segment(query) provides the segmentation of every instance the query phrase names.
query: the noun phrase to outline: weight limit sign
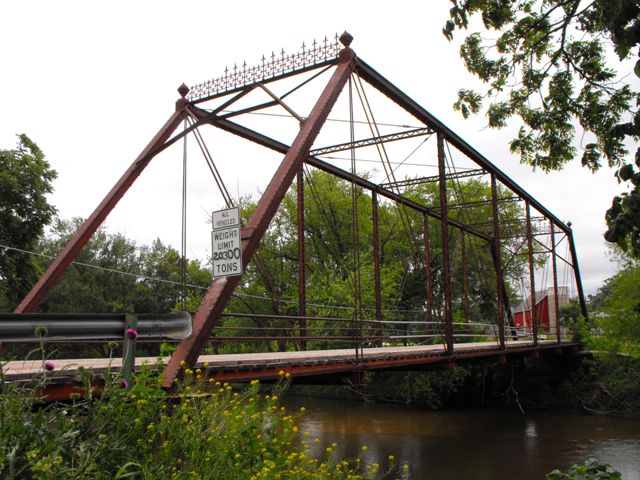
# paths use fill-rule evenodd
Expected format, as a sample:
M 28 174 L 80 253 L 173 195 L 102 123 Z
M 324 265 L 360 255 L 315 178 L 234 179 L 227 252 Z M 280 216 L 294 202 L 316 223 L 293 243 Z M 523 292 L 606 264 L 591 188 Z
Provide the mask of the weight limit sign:
M 220 277 L 238 275 L 242 275 L 242 256 L 240 231 L 239 212 L 239 208 L 232 208 L 213 212 L 212 217 L 212 257 L 213 277 Z

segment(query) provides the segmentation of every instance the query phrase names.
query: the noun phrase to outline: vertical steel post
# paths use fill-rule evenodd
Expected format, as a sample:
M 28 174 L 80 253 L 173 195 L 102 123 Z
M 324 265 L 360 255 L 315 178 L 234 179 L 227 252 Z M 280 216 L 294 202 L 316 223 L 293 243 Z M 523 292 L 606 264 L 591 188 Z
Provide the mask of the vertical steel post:
M 498 207 L 497 188 L 496 175 L 491 172 L 491 185 L 492 205 L 493 227 L 494 236 L 493 243 L 493 258 L 496 271 L 498 309 L 499 344 L 501 349 L 505 350 L 505 332 L 504 309 L 504 299 L 506 295 L 504 288 L 501 255 L 500 224 Z
M 550 220 L 551 234 L 551 244 L 552 266 L 553 281 L 554 295 L 554 307 L 556 323 L 556 330 L 557 342 L 560 343 L 561 339 L 559 307 L 558 287 L 557 270 L 556 246 L 555 239 L 555 225 L 553 221 L 554 220 Z
M 526 232 L 528 251 L 528 262 L 530 286 L 531 310 L 531 316 L 533 340 L 534 346 L 537 346 L 538 342 L 538 315 L 536 305 L 535 276 L 534 268 L 533 247 L 533 237 L 532 232 L 529 201 L 525 203 L 526 219 Z
M 462 263 L 463 277 L 463 308 L 465 321 L 470 322 L 469 301 L 468 276 L 468 267 L 467 263 L 466 250 L 465 233 L 462 229 L 460 232 L 461 250 Z
M 334 72 L 286 154 L 260 199 L 251 217 L 242 231 L 242 261 L 245 268 L 250 261 L 293 180 L 302 167 L 304 160 L 308 155 L 312 145 L 355 67 L 355 52 L 346 46 L 339 54 L 339 62 Z M 219 278 L 213 281 L 194 316 L 192 335 L 179 343 L 164 371 L 163 386 L 167 388 L 172 386 L 180 371 L 182 365 L 194 365 L 213 328 L 225 309 L 236 287 L 240 282 L 241 276 Z
M 297 226 L 298 248 L 298 289 L 299 311 L 300 320 L 299 325 L 301 341 L 300 342 L 300 348 L 305 351 L 307 347 L 307 341 L 303 338 L 307 336 L 306 313 L 306 271 L 305 266 L 306 258 L 304 233 L 305 229 L 304 220 L 304 178 L 302 168 L 297 175 Z
M 578 262 L 576 250 L 572 231 L 571 226 L 571 222 L 567 223 L 568 228 L 567 237 L 568 237 L 573 266 L 576 285 L 578 290 L 579 300 L 583 317 L 588 321 L 588 313 L 584 293 Z
M 445 339 L 448 354 L 453 354 L 453 322 L 452 303 L 449 246 L 447 195 L 446 175 L 444 145 L 444 138 L 442 133 L 438 132 L 437 136 L 438 154 L 439 190 L 441 221 L 440 219 L 442 251 L 444 295 Z
M 425 266 L 425 284 L 426 290 L 427 312 L 427 317 L 428 327 L 427 332 L 431 331 L 433 327 L 432 323 L 433 321 L 432 288 L 431 268 L 430 239 L 429 216 L 426 214 L 423 215 L 424 229 L 424 244 Z
M 137 334 L 129 333 L 130 330 L 135 330 L 137 326 L 137 315 L 133 314 L 125 314 L 123 337 L 123 355 L 121 372 L 121 376 L 129 387 L 133 386 L 133 373 L 135 361 L 136 339 Z
M 188 90 L 180 92 L 183 98 L 176 103 L 176 110 L 160 130 L 127 170 L 91 215 L 78 229 L 15 310 L 15 313 L 33 313 L 55 285 L 60 277 L 79 253 L 115 206 L 153 158 L 165 148 L 165 143 L 184 118 L 185 97 Z
M 373 243 L 374 275 L 375 312 L 377 322 L 382 322 L 381 294 L 380 250 L 379 241 L 379 229 L 378 206 L 378 200 L 376 191 L 372 191 L 372 213 Z M 376 328 L 376 337 L 382 337 L 382 327 L 381 323 L 377 323 Z M 377 343 L 380 347 L 381 343 L 381 339 Z

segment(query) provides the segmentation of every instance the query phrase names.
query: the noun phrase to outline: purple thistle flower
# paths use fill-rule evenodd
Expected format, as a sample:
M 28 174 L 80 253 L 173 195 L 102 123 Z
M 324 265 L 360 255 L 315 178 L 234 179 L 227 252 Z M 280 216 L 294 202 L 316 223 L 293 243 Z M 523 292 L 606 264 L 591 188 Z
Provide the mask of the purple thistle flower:
M 120 387 L 125 390 L 128 390 L 129 388 L 129 384 L 126 379 L 121 379 L 120 383 Z
M 134 339 L 136 339 L 138 335 L 138 333 L 135 329 L 131 328 L 129 328 L 128 330 L 127 328 L 126 334 L 130 337 Z
M 55 368 L 55 364 L 51 361 L 45 361 L 43 365 L 46 370 L 49 371 L 53 371 Z

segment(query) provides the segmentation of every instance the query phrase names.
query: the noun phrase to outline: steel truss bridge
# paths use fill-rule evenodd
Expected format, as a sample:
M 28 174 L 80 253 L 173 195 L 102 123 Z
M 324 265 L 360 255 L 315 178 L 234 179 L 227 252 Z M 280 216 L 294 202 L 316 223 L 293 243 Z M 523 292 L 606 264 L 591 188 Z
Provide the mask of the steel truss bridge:
M 504 360 L 514 356 L 565 352 L 577 348 L 561 328 L 559 262 L 569 271 L 583 315 L 587 315 L 572 230 L 473 147 L 355 54 L 350 47 L 352 37 L 346 33 L 333 41 L 315 42 L 294 55 L 273 55 L 254 67 L 236 67 L 219 78 L 189 88 L 182 84 L 174 112 L 53 261 L 15 311 L 13 319 L 29 319 L 125 193 L 157 155 L 188 136 L 196 137 L 227 206 L 233 203 L 199 130 L 213 127 L 280 154 L 282 159 L 241 233 L 243 268 L 254 268 L 263 276 L 258 249 L 288 190 L 295 185 L 297 204 L 297 294 L 295 314 L 242 312 L 228 308 L 233 295 L 241 295 L 242 276 L 215 277 L 192 318 L 192 332 L 179 341 L 171 357 L 165 359 L 163 386 L 170 388 L 185 366 L 206 368 L 206 374 L 223 381 L 245 381 L 252 378 L 275 379 L 282 370 L 309 381 L 370 370 L 442 367 L 473 359 Z M 354 306 L 342 306 L 345 316 L 314 315 L 313 302 L 308 299 L 309 276 L 307 266 L 305 187 L 310 187 L 312 170 L 326 172 L 368 196 L 371 207 L 372 236 L 368 254 L 372 256 L 372 283 L 364 288 L 358 259 L 361 252 L 354 252 L 350 282 L 354 295 Z M 388 204 L 396 208 L 412 251 L 420 256 L 424 303 L 408 315 L 397 317 L 401 311 L 385 308 L 381 283 L 382 254 L 379 211 Z M 485 249 L 491 262 L 482 279 L 495 291 L 489 319 L 471 313 L 469 271 L 472 253 Z M 519 258 L 526 266 L 526 291 L 521 294 L 529 304 L 530 326 L 523 329 L 513 323 L 512 296 L 507 287 L 508 268 Z M 432 147 L 433 170 L 399 179 L 396 173 L 409 157 L 398 162 L 395 147 L 411 141 Z M 69 367 L 56 375 L 51 388 L 64 397 L 73 387 L 75 368 L 80 362 L 97 372 L 105 370 L 105 359 L 68 360 Z M 555 321 L 543 325 L 537 305 L 536 272 L 541 263 L 549 267 L 548 309 Z M 281 352 L 202 355 L 205 346 L 221 349 L 236 342 L 253 342 L 265 349 L 276 342 Z M 484 198 L 466 201 L 459 193 L 461 182 L 484 177 L 490 193 Z M 276 110 L 289 120 L 288 131 L 268 125 L 258 129 L 246 118 Z M 360 172 L 356 152 L 375 152 L 384 175 L 378 180 Z M 26 362 L 7 363 L 5 379 L 22 380 L 42 370 L 42 365 Z M 384 111 L 395 109 L 408 119 L 406 124 L 376 124 L 372 104 L 386 102 Z M 324 134 L 332 120 L 328 115 L 346 107 L 349 112 L 349 132 Z M 432 184 L 435 197 L 429 202 L 418 199 L 410 188 Z M 350 152 L 351 169 L 340 168 L 332 154 Z M 504 205 L 517 205 L 518 218 L 500 218 Z M 354 117 L 354 104 L 359 97 L 365 132 Z M 373 290 L 373 304 L 365 306 L 361 302 L 363 288 Z M 316 102 L 297 101 L 298 95 L 309 87 Z M 260 327 L 263 323 L 277 319 L 280 326 Z M 366 91 L 375 92 L 376 102 L 369 102 Z M 351 212 L 343 213 L 358 218 L 356 201 Z M 242 319 L 252 320 L 252 326 L 237 324 Z M 79 332 L 89 324 L 78 321 Z M 461 287 L 454 288 L 454 272 Z M 358 226 L 353 226 L 353 235 L 358 238 Z M 436 256 L 433 244 L 442 246 Z M 44 341 L 62 341 L 54 336 Z

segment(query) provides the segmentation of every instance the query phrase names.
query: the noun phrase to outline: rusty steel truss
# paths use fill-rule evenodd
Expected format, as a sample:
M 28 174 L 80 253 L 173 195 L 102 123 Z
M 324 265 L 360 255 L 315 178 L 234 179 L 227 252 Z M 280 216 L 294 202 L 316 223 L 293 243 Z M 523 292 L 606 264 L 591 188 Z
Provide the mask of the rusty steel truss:
M 509 202 L 522 202 L 526 214 L 521 223 L 529 266 L 530 297 L 535 305 L 534 242 L 540 232 L 551 235 L 551 252 L 556 316 L 558 312 L 557 256 L 569 265 L 573 272 L 583 315 L 587 314 L 572 230 L 496 166 L 450 129 L 356 55 L 350 47 L 352 37 L 346 33 L 332 41 L 315 42 L 295 55 L 273 54 L 256 67 L 236 66 L 219 78 L 190 88 L 182 85 L 174 113 L 70 240 L 17 308 L 16 313 L 34 312 L 64 272 L 129 188 L 155 156 L 201 126 L 210 125 L 284 155 L 282 161 L 241 233 L 244 269 L 251 262 L 262 239 L 288 190 L 296 180 L 298 205 L 298 251 L 299 327 L 297 339 L 304 350 L 307 340 L 314 339 L 307 325 L 306 292 L 304 229 L 304 183 L 303 168 L 305 164 L 345 180 L 370 193 L 373 207 L 373 244 L 375 303 L 375 321 L 380 322 L 383 318 L 380 295 L 380 245 L 378 229 L 378 203 L 383 198 L 421 214 L 424 219 L 424 263 L 427 273 L 432 261 L 428 234 L 431 222 L 438 222 L 442 246 L 443 328 L 446 350 L 450 356 L 455 352 L 451 282 L 451 229 L 460 231 L 461 260 L 463 264 L 465 312 L 468 308 L 466 238 L 472 236 L 488 244 L 492 253 L 497 293 L 497 340 L 502 350 L 509 335 L 509 301 L 503 276 L 505 265 L 509 262 L 500 244 L 515 233 L 504 233 L 498 205 Z M 353 76 L 365 82 L 415 119 L 422 126 L 388 134 L 379 134 L 313 149 L 314 142 L 343 90 Z M 421 136 L 434 136 L 437 143 L 438 175 L 377 183 L 333 164 L 320 157 L 331 153 L 394 142 Z M 165 369 L 164 386 L 170 387 L 184 365 L 195 365 L 242 277 L 214 278 L 193 318 L 193 334 L 179 343 Z M 318 76 L 325 73 L 331 75 L 313 107 L 305 117 L 299 115 L 266 86 L 302 73 Z M 233 121 L 236 117 L 274 106 L 281 106 L 299 122 L 300 128 L 290 145 Z M 488 174 L 492 193 L 486 201 L 448 204 L 447 190 L 454 180 Z M 427 182 L 438 183 L 439 201 L 437 205 L 425 205 L 403 195 L 402 188 Z M 450 216 L 451 211 L 480 205 L 491 206 L 491 217 L 486 224 L 468 223 Z M 445 150 L 451 146 L 476 166 L 463 171 L 446 173 Z M 255 105 L 232 108 L 257 88 L 268 94 L 270 100 Z M 431 322 L 434 301 L 432 297 L 433 279 L 427 274 L 425 284 L 427 322 Z M 561 237 L 570 245 L 570 259 L 561 258 L 555 251 Z M 537 346 L 538 324 L 533 308 L 533 344 Z M 376 341 L 383 338 L 378 322 L 371 336 Z M 187 118 L 192 124 L 180 133 L 173 133 Z M 500 196 L 498 184 L 512 192 L 508 197 Z M 205 106 L 217 100 L 222 102 L 212 108 Z M 560 342 L 559 321 L 556 339 Z M 305 85 L 307 79 L 293 90 Z

